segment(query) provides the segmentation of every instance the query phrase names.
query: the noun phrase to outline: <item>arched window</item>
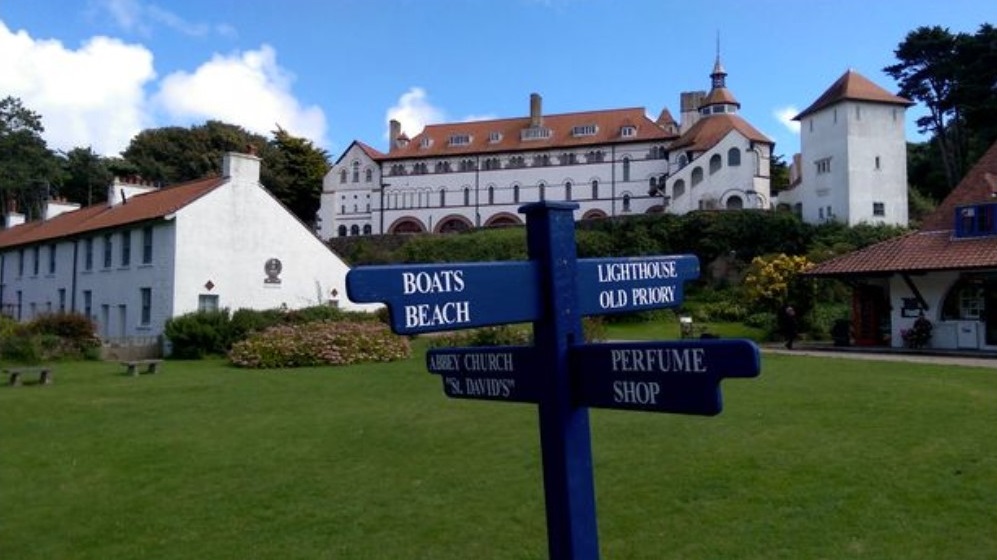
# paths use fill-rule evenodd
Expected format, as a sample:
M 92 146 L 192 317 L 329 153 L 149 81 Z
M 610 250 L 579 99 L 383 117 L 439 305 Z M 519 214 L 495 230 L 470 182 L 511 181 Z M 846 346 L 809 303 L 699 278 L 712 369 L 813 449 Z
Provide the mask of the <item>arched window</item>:
M 565 183 L 565 200 L 567 201 L 571 201 L 572 199 L 572 183 L 569 181 Z
M 446 190 L 445 188 L 441 188 L 439 192 L 439 206 L 441 207 L 445 207 L 446 205 Z
M 678 179 L 673 185 L 673 199 L 676 199 L 683 195 L 684 195 L 686 186 L 684 180 Z
M 355 225 L 352 225 L 350 229 L 350 235 L 355 236 L 359 235 L 360 230 L 358 225 L 354 224 Z
M 701 183 L 703 179 L 704 174 L 701 167 L 697 167 L 693 169 L 691 176 L 691 185 L 694 187 Z
M 538 184 L 539 197 L 539 201 L 544 201 L 545 199 L 545 195 L 546 185 L 542 182 Z
M 352 182 L 359 182 L 359 172 L 360 164 L 357 160 L 352 163 Z
M 959 280 L 952 285 L 945 297 L 942 304 L 941 317 L 944 320 L 979 320 L 983 317 L 985 302 L 985 284 L 980 282 L 978 278 L 967 277 Z
M 733 147 L 729 149 L 727 154 L 728 166 L 734 167 L 735 166 L 740 166 L 741 162 L 741 153 L 740 149 L 736 147 Z
M 340 182 L 342 183 L 346 183 L 347 181 L 347 171 L 345 168 L 341 170 L 340 175 Z
M 630 160 L 628 156 L 623 159 L 622 172 L 623 176 L 622 181 L 626 182 L 630 180 Z
M 729 197 L 726 202 L 726 208 L 729 210 L 736 210 L 743 209 L 743 199 L 739 196 L 735 195 Z
M 493 186 L 489 186 L 488 189 L 488 204 L 494 204 L 494 192 L 495 190 Z
M 341 224 L 338 228 L 338 234 L 341 238 L 347 236 L 348 231 L 347 226 Z
M 657 178 L 652 176 L 649 180 L 649 188 L 651 192 L 655 191 L 657 187 Z
M 709 171 L 711 175 L 715 173 L 721 169 L 722 163 L 722 157 L 718 154 L 714 154 L 709 161 Z
M 463 202 L 464 206 L 469 206 L 470 204 L 470 190 L 467 186 L 463 190 Z
M 631 212 L 631 196 L 628 194 L 624 194 L 622 200 L 623 208 L 623 212 Z
M 678 162 L 680 167 L 681 167 L 685 166 L 688 162 L 688 160 L 687 155 L 683 154 L 679 156 Z
M 371 235 L 372 231 L 372 226 L 369 224 L 365 224 L 363 227 L 363 234 L 366 235 Z
M 365 182 L 369 183 L 372 182 L 373 173 L 372 169 L 369 168 L 365 170 Z
M 513 193 L 514 203 L 519 203 L 520 201 L 520 186 L 518 185 L 514 185 L 513 188 Z
M 591 197 L 593 200 L 597 200 L 599 197 L 599 180 L 592 180 L 591 185 L 592 190 Z

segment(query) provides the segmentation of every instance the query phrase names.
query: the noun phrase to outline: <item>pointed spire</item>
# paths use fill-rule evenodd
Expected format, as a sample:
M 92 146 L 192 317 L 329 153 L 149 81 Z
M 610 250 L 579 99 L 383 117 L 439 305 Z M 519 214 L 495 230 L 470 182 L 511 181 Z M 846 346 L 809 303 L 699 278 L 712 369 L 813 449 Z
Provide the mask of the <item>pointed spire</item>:
M 720 46 L 720 33 L 718 29 L 716 39 L 716 55 L 715 62 L 711 76 L 713 88 L 725 88 L 725 78 L 727 74 L 721 63 Z

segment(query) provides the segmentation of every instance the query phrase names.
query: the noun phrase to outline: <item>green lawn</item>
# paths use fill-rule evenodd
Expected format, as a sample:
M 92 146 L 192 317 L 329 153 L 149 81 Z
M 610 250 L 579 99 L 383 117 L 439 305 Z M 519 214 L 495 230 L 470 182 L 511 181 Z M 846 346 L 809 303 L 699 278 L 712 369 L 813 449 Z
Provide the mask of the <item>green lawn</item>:
M 237 370 L 218 362 L 166 362 L 163 374 L 125 377 L 117 363 L 59 363 L 53 386 L 0 387 L 0 559 L 457 559 L 535 559 L 547 556 L 536 410 L 533 405 L 447 400 L 437 378 L 425 372 L 421 355 L 406 363 L 261 372 Z M 616 411 L 592 411 L 593 446 L 602 556 L 607 559 L 949 559 L 992 558 L 997 547 L 997 373 L 993 370 L 764 354 L 760 379 L 725 381 L 725 412 L 713 418 Z

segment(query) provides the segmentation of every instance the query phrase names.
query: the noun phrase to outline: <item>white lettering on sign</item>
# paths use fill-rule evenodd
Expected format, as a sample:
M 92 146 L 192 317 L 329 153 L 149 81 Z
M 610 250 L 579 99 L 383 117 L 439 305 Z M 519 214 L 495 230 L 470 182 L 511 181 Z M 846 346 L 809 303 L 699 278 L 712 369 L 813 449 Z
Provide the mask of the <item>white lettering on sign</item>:
M 469 378 L 445 377 L 446 389 L 447 394 L 453 396 L 485 397 L 496 398 L 510 398 L 515 387 L 515 379 L 503 378 Z
M 440 304 L 420 304 L 404 306 L 405 324 L 406 329 L 424 327 L 432 327 L 456 325 L 470 322 L 470 308 L 469 301 L 457 301 Z
M 626 307 L 628 304 L 628 296 L 626 290 L 618 289 L 616 290 L 608 290 L 600 292 L 599 297 L 599 304 L 602 309 L 614 309 Z
M 602 263 L 598 265 L 598 282 L 603 283 L 663 279 L 677 278 L 676 261 L 646 261 L 615 263 Z
M 661 391 L 660 385 L 656 382 L 638 381 L 613 381 L 613 399 L 615 403 L 653 405 L 657 404 L 657 397 Z
M 430 357 L 430 362 L 429 369 L 434 372 L 449 371 L 459 371 L 460 364 L 459 360 L 459 356 L 452 354 L 432 354 Z
M 433 272 L 402 272 L 403 291 L 404 295 L 460 292 L 464 290 L 465 285 L 463 277 L 463 270 L 444 270 Z
M 498 353 L 471 353 L 465 354 L 463 360 L 464 370 L 470 372 L 510 372 L 514 371 L 513 362 L 513 356 L 511 352 L 500 352 Z
M 703 373 L 707 371 L 704 364 L 705 348 L 650 348 L 646 349 L 611 349 L 611 355 L 612 371 L 617 372 L 678 372 Z
M 675 286 L 671 285 L 661 285 L 663 286 L 642 287 L 632 288 L 632 302 L 634 306 L 661 304 L 664 303 L 671 303 L 675 301 Z

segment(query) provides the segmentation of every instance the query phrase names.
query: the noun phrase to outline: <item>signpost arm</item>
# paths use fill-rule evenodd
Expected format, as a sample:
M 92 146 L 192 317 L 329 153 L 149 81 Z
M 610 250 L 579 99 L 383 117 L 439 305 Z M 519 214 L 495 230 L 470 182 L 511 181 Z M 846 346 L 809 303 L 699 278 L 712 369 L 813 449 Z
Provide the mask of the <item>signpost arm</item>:
M 539 319 L 534 324 L 534 337 L 540 360 L 536 372 L 543 372 L 539 402 L 540 437 L 542 449 L 549 555 L 552 560 L 597 560 L 599 556 L 588 410 L 573 404 L 569 364 L 569 347 L 584 342 L 575 283 L 576 255 L 573 212 L 579 205 L 572 203 L 540 202 L 522 207 L 519 212 L 527 214 L 527 246 L 530 260 L 538 263 L 538 280 L 543 308 Z

